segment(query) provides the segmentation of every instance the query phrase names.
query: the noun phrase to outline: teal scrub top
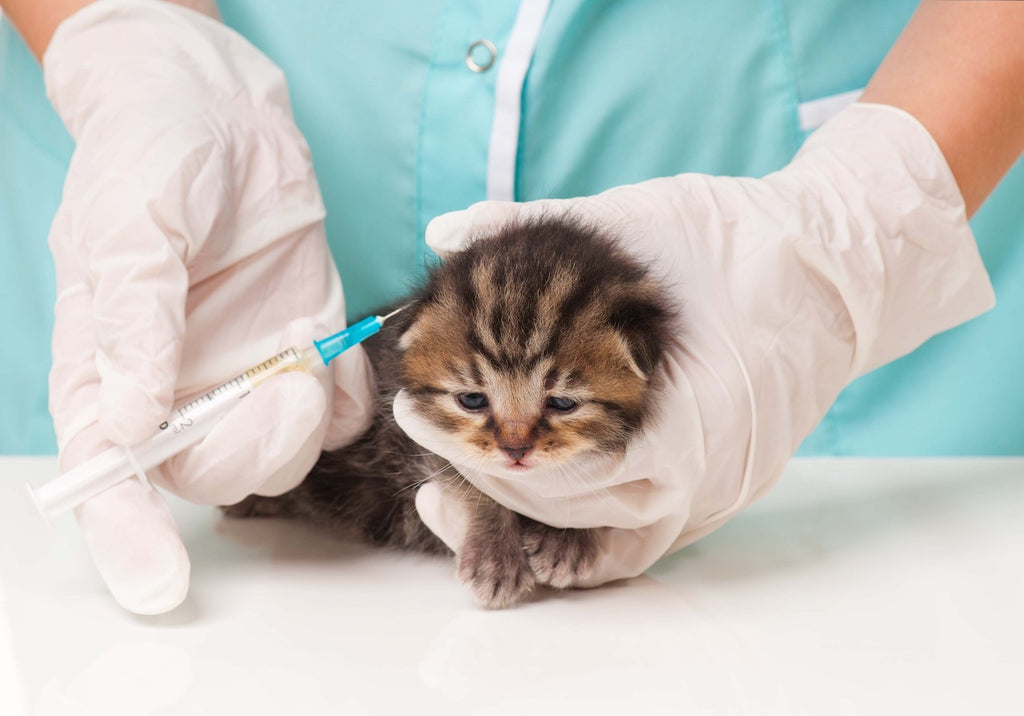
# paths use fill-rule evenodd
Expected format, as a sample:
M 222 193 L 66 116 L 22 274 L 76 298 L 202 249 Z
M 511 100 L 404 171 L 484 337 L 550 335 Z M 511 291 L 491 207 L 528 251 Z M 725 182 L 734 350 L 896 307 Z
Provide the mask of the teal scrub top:
M 683 172 L 759 176 L 786 165 L 808 133 L 799 120 L 802 106 L 864 87 L 915 8 L 917 0 L 646 0 L 552 0 L 523 87 L 514 191 L 516 200 L 587 195 L 621 184 Z M 486 173 L 497 69 L 473 73 L 465 63 L 467 48 L 478 39 L 494 43 L 500 60 L 519 6 L 514 0 L 382 0 L 370 3 L 280 2 L 273 0 L 220 0 L 223 19 L 278 63 L 287 74 L 297 123 L 309 141 L 328 211 L 327 232 L 343 279 L 350 320 L 360 318 L 414 286 L 431 257 L 422 240 L 429 219 L 486 198 Z M 802 451 L 806 455 L 1003 455 L 1024 453 L 1024 384 L 1017 372 L 1024 363 L 1024 221 L 1024 169 L 1019 164 L 972 221 L 1000 306 L 979 319 L 935 338 L 914 353 L 849 385 Z M 5 332 L 0 344 L 0 452 L 48 454 L 56 450 L 46 400 L 54 288 L 46 240 L 73 144 L 46 101 L 39 69 L 10 26 L 0 31 L 0 323 Z

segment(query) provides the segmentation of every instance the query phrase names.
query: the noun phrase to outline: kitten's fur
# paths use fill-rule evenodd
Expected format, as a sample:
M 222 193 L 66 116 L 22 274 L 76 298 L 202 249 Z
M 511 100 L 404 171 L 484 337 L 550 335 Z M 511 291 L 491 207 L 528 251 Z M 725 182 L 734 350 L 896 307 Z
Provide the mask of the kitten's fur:
M 473 488 L 447 461 L 414 443 L 395 423 L 391 406 L 398 391 L 405 388 L 421 415 L 456 439 L 468 463 L 486 472 L 488 464 L 521 471 L 537 465 L 569 465 L 587 455 L 619 455 L 654 412 L 662 377 L 662 362 L 672 316 L 659 287 L 644 268 L 598 232 L 561 219 L 510 225 L 493 236 L 480 239 L 433 270 L 424 289 L 378 335 L 363 343 L 377 372 L 377 415 L 368 431 L 352 446 L 323 455 L 301 486 L 277 498 L 252 497 L 225 510 L 232 515 L 290 515 L 353 532 L 376 543 L 439 553 L 448 549 L 419 519 L 414 504 L 416 488 L 427 480 L 437 480 L 469 509 L 471 523 L 458 555 L 458 577 L 470 583 L 479 601 L 492 608 L 516 604 L 539 583 L 561 588 L 590 573 L 597 554 L 594 530 L 556 529 L 509 511 Z

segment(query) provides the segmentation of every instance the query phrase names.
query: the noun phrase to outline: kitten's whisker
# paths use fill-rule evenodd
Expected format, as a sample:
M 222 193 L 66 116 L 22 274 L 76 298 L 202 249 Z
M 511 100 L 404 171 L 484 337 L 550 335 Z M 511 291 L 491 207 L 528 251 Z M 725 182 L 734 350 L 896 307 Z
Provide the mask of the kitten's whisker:
M 432 452 L 411 453 L 394 450 L 389 451 L 382 451 L 382 454 L 395 455 L 403 457 L 415 458 L 418 457 L 433 457 L 437 454 Z
M 565 500 L 566 509 L 564 522 L 569 525 L 571 516 L 571 497 Z M 565 465 L 560 463 L 556 466 L 559 468 L 559 474 L 567 478 L 567 482 L 571 482 L 571 475 Z
M 437 479 L 439 475 L 450 469 L 455 469 L 451 462 L 447 462 L 444 466 L 425 476 L 412 481 L 411 483 L 400 488 L 395 494 L 397 496 L 408 490 L 421 487 L 428 482 Z

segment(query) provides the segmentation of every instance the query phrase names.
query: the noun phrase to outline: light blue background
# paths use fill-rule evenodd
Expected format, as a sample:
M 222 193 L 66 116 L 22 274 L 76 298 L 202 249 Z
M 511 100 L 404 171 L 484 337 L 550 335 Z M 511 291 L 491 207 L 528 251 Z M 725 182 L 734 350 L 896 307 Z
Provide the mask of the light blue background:
M 757 176 L 784 166 L 805 138 L 797 119 L 797 104 L 863 87 L 913 11 L 914 0 L 671 0 L 636 2 L 553 0 L 524 88 L 516 193 L 519 200 L 590 194 L 612 186 L 685 171 Z M 350 319 L 359 318 L 409 289 L 431 258 L 421 239 L 430 218 L 485 198 L 485 172 L 496 72 L 472 73 L 464 65 L 465 50 L 475 39 L 490 38 L 502 53 L 518 4 L 507 0 L 386 0 L 370 3 L 221 0 L 223 18 L 279 63 L 288 75 L 296 120 L 309 141 L 328 210 L 327 229 L 346 288 Z M 803 448 L 804 454 L 875 455 L 1021 454 L 1024 450 L 1024 381 L 1017 375 L 1024 358 L 1020 315 L 1024 315 L 1024 168 L 1018 166 L 972 222 L 999 298 L 996 311 L 930 341 L 920 351 L 851 384 Z M 73 145 L 44 98 L 39 71 L 9 26 L 0 33 L 0 323 L 5 333 L 0 346 L 0 452 L 45 454 L 55 449 L 45 401 L 53 300 L 52 273 L 45 240 Z

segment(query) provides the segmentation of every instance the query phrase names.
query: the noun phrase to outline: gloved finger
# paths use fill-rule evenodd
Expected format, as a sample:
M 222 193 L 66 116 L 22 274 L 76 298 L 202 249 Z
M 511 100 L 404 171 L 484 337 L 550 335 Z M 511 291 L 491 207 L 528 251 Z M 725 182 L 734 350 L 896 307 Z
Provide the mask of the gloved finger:
M 469 514 L 465 504 L 455 496 L 444 491 L 441 486 L 434 482 L 428 482 L 417 490 L 415 501 L 417 512 L 424 524 L 454 552 L 459 554 L 468 530 Z
M 434 252 L 443 257 L 464 248 L 475 239 L 489 234 L 512 221 L 523 220 L 545 216 L 559 216 L 570 210 L 572 200 L 539 200 L 525 203 L 494 201 L 479 202 L 463 210 L 443 214 L 430 221 L 425 231 L 425 241 Z
M 251 493 L 279 494 L 300 483 L 316 459 L 326 426 L 326 397 L 319 379 L 305 373 L 295 372 L 274 376 L 258 387 L 218 422 L 201 442 L 164 463 L 160 480 L 167 489 L 194 503 L 216 505 L 235 504 Z
M 85 152 L 69 173 L 70 190 L 88 197 L 70 223 L 72 229 L 61 250 L 76 256 L 83 264 L 93 296 L 92 326 L 96 336 L 96 363 L 101 382 L 98 398 L 98 420 L 109 438 L 120 444 L 135 444 L 148 436 L 171 409 L 184 340 L 186 301 L 190 280 L 186 262 L 197 255 L 224 210 L 225 176 L 223 156 L 205 130 L 188 125 L 158 138 L 146 137 L 143 146 L 152 160 L 138 176 L 99 176 L 97 188 L 83 188 L 83 173 L 99 160 Z M 122 155 L 113 166 L 131 166 Z M 123 155 L 125 147 L 114 151 Z
M 78 286 L 58 294 L 55 306 L 55 319 L 52 337 L 52 363 L 49 378 L 49 405 L 54 424 L 59 452 L 63 453 L 65 447 L 82 432 L 97 421 L 96 406 L 99 383 L 95 362 L 95 338 L 90 326 L 91 294 L 82 283 Z
M 225 416 L 199 444 L 166 462 L 161 472 L 164 486 L 188 500 L 202 504 L 234 504 L 250 494 L 274 495 L 283 493 L 300 483 L 318 457 L 329 421 L 328 399 L 334 389 L 330 371 L 313 365 L 314 375 L 295 373 L 276 376 L 263 384 Z M 279 339 L 279 349 L 312 345 L 314 335 L 325 333 L 323 326 L 309 316 L 291 321 Z
M 292 489 L 301 483 L 313 467 L 322 452 L 323 444 L 323 430 L 318 428 L 313 431 L 295 453 L 292 459 L 283 464 L 275 471 L 268 475 L 258 487 L 253 490 L 253 494 L 271 497 L 280 495 Z
M 123 607 L 137 614 L 159 614 L 172 610 L 184 600 L 189 586 L 190 561 L 167 504 L 157 491 L 131 477 L 77 507 L 75 513 L 89 551 L 100 575 L 115 599 Z M 69 446 L 62 458 L 63 464 L 76 464 L 97 452 L 103 440 L 99 426 L 95 424 Z
M 362 347 L 357 345 L 334 359 L 331 364 L 334 378 L 332 416 L 323 444 L 323 450 L 332 450 L 349 445 L 365 432 L 373 418 L 375 406 L 375 399 L 373 371 L 365 352 Z
M 96 345 L 95 334 L 92 328 L 92 293 L 85 280 L 83 269 L 74 253 L 64 250 L 70 234 L 70 215 L 63 204 L 58 210 L 51 227 L 50 242 L 53 252 L 57 294 L 54 309 L 54 324 L 52 334 L 52 362 L 49 377 L 49 407 L 53 420 L 60 454 L 84 430 L 97 423 L 96 404 L 100 381 L 95 361 Z M 82 455 L 83 460 L 92 455 Z
M 101 380 L 98 398 L 98 416 L 105 433 L 116 443 L 130 445 L 146 439 L 171 410 L 185 326 L 185 303 L 188 287 L 188 275 L 182 260 L 144 211 L 146 197 L 119 183 L 98 195 L 88 215 L 82 218 L 80 242 L 86 245 L 85 257 L 93 292 L 93 325 L 97 341 L 96 363 Z M 115 199 L 113 192 L 125 193 Z

